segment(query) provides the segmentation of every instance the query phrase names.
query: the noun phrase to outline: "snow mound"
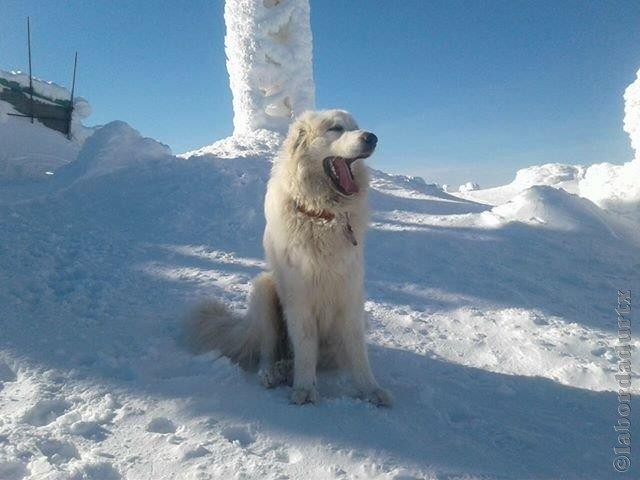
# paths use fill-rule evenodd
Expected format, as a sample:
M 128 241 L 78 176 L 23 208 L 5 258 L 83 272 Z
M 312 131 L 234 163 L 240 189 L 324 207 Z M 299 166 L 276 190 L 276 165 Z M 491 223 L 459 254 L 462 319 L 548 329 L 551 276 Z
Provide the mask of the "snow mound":
M 379 191 L 396 196 L 407 197 L 414 197 L 418 195 L 442 196 L 444 190 L 436 184 L 427 184 L 422 177 L 389 174 L 380 170 L 370 169 L 371 175 L 371 187 Z
M 464 193 L 464 192 L 475 191 L 479 190 L 480 188 L 479 184 L 478 184 L 474 182 L 467 182 L 459 186 L 459 192 Z
M 495 205 L 499 205 L 508 201 L 523 191 L 537 185 L 542 185 L 561 188 L 571 193 L 578 193 L 578 183 L 585 173 L 586 168 L 578 165 L 570 165 L 554 163 L 535 165 L 518 170 L 513 181 L 507 185 L 486 189 L 471 190 L 460 188 L 459 193 L 466 198 Z
M 233 98 L 234 120 L 234 135 L 248 134 L 259 129 L 267 129 L 284 133 L 292 118 L 309 109 L 313 109 L 315 93 L 312 65 L 312 37 L 310 25 L 309 0 L 262 0 L 227 0 L 224 14 L 227 31 L 225 38 L 225 48 Z
M 279 133 L 263 129 L 259 129 L 249 134 L 240 134 L 231 136 L 199 149 L 183 153 L 177 156 L 186 159 L 192 157 L 207 155 L 212 155 L 219 158 L 225 158 L 272 157 L 276 154 L 284 138 Z
M 570 165 L 555 163 L 538 165 L 525 168 L 518 171 L 514 180 L 513 185 L 521 189 L 529 188 L 535 185 L 543 185 L 566 189 L 567 191 L 574 190 L 577 181 L 583 177 L 585 168 L 581 166 Z
M 114 121 L 98 129 L 84 144 L 78 155 L 77 160 L 60 171 L 60 175 L 66 177 L 70 176 L 76 179 L 100 176 L 114 172 L 123 168 L 156 160 L 171 157 L 171 151 L 169 147 L 153 139 L 141 136 L 140 133 L 122 121 Z
M 500 225 L 511 222 L 517 222 L 548 227 L 553 229 L 566 231 L 577 230 L 609 229 L 604 221 L 604 213 L 599 208 L 589 201 L 578 196 L 554 187 L 537 185 L 526 189 L 510 201 L 482 214 L 487 223 L 493 225 Z
M 579 182 L 579 195 L 589 199 L 602 208 L 619 214 L 640 222 L 640 158 L 633 161 L 620 165 L 616 165 L 608 163 L 603 163 L 590 166 L 587 170 L 584 179 Z

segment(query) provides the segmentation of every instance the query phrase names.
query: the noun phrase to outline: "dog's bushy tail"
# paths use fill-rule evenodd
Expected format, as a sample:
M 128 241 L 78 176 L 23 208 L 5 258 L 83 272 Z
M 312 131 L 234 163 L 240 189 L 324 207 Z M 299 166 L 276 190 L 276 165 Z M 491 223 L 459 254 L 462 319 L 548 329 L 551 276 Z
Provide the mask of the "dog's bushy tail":
M 202 303 L 190 313 L 186 321 L 185 336 L 188 347 L 196 353 L 202 353 L 213 350 L 218 352 L 245 367 L 253 366 L 258 362 L 260 354 L 261 338 L 272 333 L 272 326 L 278 323 L 280 314 L 279 303 L 273 279 L 270 273 L 265 272 L 257 276 L 254 280 L 247 313 L 243 316 L 234 313 L 222 302 L 215 300 L 209 300 Z

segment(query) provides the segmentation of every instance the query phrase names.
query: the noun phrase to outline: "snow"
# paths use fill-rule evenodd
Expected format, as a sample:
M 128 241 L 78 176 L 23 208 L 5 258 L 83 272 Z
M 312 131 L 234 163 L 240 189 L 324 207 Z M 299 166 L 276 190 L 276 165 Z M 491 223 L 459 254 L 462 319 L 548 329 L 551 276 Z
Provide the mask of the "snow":
M 225 20 L 227 31 L 225 38 L 225 49 L 233 99 L 234 119 L 234 135 L 245 135 L 260 129 L 265 129 L 285 133 L 291 119 L 308 109 L 313 109 L 315 92 L 312 65 L 312 37 L 311 33 L 309 0 L 227 0 L 225 4 Z
M 479 190 L 480 188 L 479 184 L 478 184 L 474 182 L 467 182 L 459 186 L 459 192 L 462 193 Z
M 0 125 L 0 185 L 8 181 L 12 182 L 46 178 L 47 172 L 54 171 L 61 166 L 71 161 L 76 157 L 80 147 L 77 143 L 71 142 L 63 135 L 40 125 L 32 125 L 27 118 L 10 117 L 8 121 Z M 36 128 L 39 132 L 39 142 L 30 141 Z M 0 101 L 0 106 L 8 104 Z
M 460 190 L 461 196 L 478 201 L 498 205 L 508 201 L 527 189 L 537 185 L 543 185 L 557 188 L 561 188 L 571 193 L 577 193 L 579 189 L 578 184 L 585 174 L 585 167 L 555 163 L 537 165 L 528 167 L 518 170 L 514 179 L 511 183 L 502 186 L 486 189 L 464 190 Z
M 635 159 L 622 165 L 616 165 L 608 163 L 595 164 L 588 168 L 583 179 L 579 183 L 579 192 L 581 196 L 588 198 L 601 207 L 608 210 L 615 211 L 624 216 L 628 216 L 640 222 L 640 156 Z
M 196 150 L 190 151 L 177 156 L 187 159 L 194 156 L 211 155 L 220 158 L 235 158 L 254 157 L 258 156 L 263 157 L 272 155 L 274 151 L 278 149 L 282 142 L 282 137 L 279 133 L 264 129 L 260 129 L 247 134 L 239 134 L 228 137 Z
M 489 225 L 516 222 L 543 226 L 549 228 L 572 231 L 605 230 L 599 233 L 606 235 L 606 231 L 612 231 L 614 227 L 609 227 L 610 223 L 615 223 L 614 219 L 608 219 L 607 213 L 598 208 L 591 202 L 576 195 L 570 194 L 564 190 L 538 184 L 523 191 L 507 203 L 494 207 L 484 216 Z
M 52 82 L 33 77 L 32 80 L 34 91 L 53 100 L 70 100 L 70 91 L 66 88 Z M 30 83 L 28 73 L 24 73 L 20 71 L 8 71 L 0 69 L 0 78 L 17 83 L 21 86 L 25 88 L 29 87 Z
M 243 153 L 232 161 L 209 154 L 184 159 L 171 156 L 168 147 L 145 137 L 121 121 L 103 126 L 83 144 L 76 160 L 56 171 L 45 195 L 17 185 L 11 198 L 0 197 L 0 405 L 0 478 L 56 479 L 357 478 L 389 479 L 410 478 L 608 478 L 617 386 L 615 381 L 617 332 L 613 312 L 617 288 L 637 288 L 639 246 L 613 215 L 585 199 L 549 186 L 529 187 L 512 201 L 497 207 L 451 195 L 419 178 L 372 171 L 372 225 L 366 249 L 370 355 L 379 380 L 396 395 L 394 409 L 378 409 L 353 397 L 349 381 L 337 374 L 320 375 L 321 404 L 308 408 L 288 404 L 288 387 L 265 391 L 256 377 L 212 353 L 195 357 L 181 347 L 180 323 L 186 311 L 201 297 L 218 297 L 239 309 L 245 308 L 251 280 L 264 266 L 261 244 L 265 185 L 275 151 L 246 151 L 231 143 L 221 144 L 220 153 Z M 47 142 L 46 129 L 36 129 L 33 142 Z

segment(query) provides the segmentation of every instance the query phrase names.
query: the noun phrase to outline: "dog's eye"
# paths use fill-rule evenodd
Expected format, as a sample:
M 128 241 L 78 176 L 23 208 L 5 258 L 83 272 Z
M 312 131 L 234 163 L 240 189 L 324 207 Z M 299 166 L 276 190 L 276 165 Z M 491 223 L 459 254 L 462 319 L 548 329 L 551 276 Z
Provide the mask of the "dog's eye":
M 336 132 L 340 133 L 344 131 L 344 127 L 343 127 L 339 125 L 336 125 L 328 129 L 328 131 Z

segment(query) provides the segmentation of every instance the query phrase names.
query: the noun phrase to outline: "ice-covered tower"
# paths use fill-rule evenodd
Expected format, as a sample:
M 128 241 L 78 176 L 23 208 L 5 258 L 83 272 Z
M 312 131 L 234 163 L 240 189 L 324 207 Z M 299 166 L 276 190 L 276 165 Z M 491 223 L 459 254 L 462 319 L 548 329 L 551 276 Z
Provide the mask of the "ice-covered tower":
M 292 119 L 301 112 L 314 107 L 315 92 L 312 65 L 312 41 L 309 0 L 226 0 L 224 16 L 226 25 L 225 48 L 233 98 L 234 122 L 234 136 L 245 136 L 260 129 L 284 133 Z

